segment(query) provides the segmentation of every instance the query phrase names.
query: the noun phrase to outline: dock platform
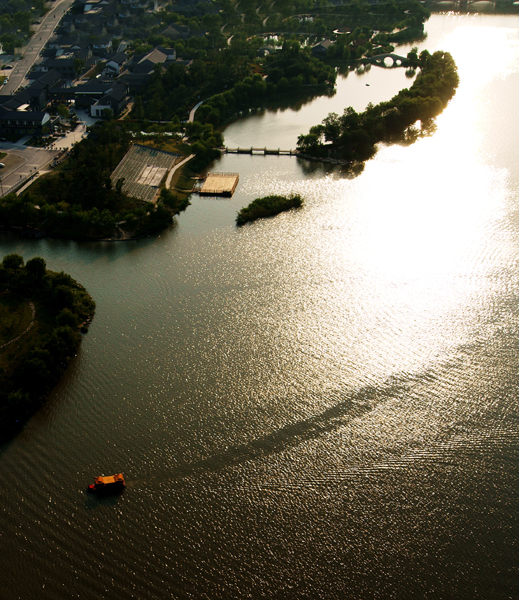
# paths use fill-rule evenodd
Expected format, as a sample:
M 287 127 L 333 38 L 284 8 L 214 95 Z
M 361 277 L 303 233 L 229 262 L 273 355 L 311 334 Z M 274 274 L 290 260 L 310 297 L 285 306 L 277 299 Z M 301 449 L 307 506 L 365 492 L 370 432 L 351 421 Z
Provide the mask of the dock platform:
M 239 179 L 239 173 L 228 173 L 210 172 L 207 177 L 199 192 L 200 195 L 209 195 L 232 196 L 237 186 Z

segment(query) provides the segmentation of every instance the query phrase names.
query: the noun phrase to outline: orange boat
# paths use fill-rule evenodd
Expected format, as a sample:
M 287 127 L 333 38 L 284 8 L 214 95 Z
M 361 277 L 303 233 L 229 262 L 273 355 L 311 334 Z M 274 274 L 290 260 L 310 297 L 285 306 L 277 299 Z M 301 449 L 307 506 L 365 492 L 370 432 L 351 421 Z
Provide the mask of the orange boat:
M 89 491 L 94 492 L 101 492 L 99 491 L 107 492 L 118 491 L 123 490 L 126 484 L 124 477 L 122 473 L 109 476 L 100 476 L 95 478 L 94 483 L 89 485 Z

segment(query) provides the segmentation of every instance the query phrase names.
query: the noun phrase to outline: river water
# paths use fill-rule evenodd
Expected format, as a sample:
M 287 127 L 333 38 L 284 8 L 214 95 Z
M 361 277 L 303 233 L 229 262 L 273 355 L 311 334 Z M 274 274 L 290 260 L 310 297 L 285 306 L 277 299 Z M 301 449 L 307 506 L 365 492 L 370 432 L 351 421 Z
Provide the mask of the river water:
M 197 198 L 174 227 L 157 237 L 126 244 L 82 244 L 57 240 L 29 241 L 7 236 L 0 238 L 1 252 L 44 257 L 50 269 L 66 271 L 83 283 L 97 301 L 97 313 L 79 353 L 49 400 L 14 440 L 0 450 L 0 599 L 320 598 L 325 599 L 518 598 L 519 322 L 519 163 L 518 159 L 519 17 L 437 15 L 427 23 L 428 38 L 419 48 L 450 50 L 458 64 L 461 82 L 457 95 L 438 120 L 436 133 L 409 146 L 383 147 L 358 176 L 291 157 L 225 156 L 213 168 L 241 174 L 233 199 Z M 402 70 L 372 70 L 338 79 L 337 94 L 290 109 L 259 113 L 232 125 L 225 132 L 227 146 L 295 147 L 297 136 L 331 112 L 388 99 L 409 82 Z M 233 225 L 237 211 L 257 196 L 295 191 L 305 196 L 304 208 L 238 229 Z M 129 486 L 120 497 L 94 499 L 84 491 L 95 475 L 124 471 Z

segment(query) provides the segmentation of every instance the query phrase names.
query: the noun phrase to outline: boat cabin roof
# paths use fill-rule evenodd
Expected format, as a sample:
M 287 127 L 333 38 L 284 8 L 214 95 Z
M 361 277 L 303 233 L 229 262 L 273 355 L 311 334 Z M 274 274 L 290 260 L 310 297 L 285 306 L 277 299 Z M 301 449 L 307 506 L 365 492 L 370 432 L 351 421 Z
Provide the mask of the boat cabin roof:
M 109 476 L 100 476 L 95 478 L 95 484 L 98 485 L 105 485 L 117 483 L 124 483 L 124 478 L 122 473 L 121 473 Z

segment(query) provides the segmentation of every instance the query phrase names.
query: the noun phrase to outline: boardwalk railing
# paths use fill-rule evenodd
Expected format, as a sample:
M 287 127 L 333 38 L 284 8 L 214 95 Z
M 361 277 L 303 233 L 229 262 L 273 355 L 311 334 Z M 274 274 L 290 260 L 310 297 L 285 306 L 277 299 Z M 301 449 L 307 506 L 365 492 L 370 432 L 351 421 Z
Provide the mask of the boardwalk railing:
M 219 149 L 223 153 L 250 154 L 248 155 L 278 155 L 297 156 L 299 152 L 297 150 L 293 150 L 273 149 L 252 147 L 248 148 L 240 148 L 242 147 L 234 148 L 223 147 Z

